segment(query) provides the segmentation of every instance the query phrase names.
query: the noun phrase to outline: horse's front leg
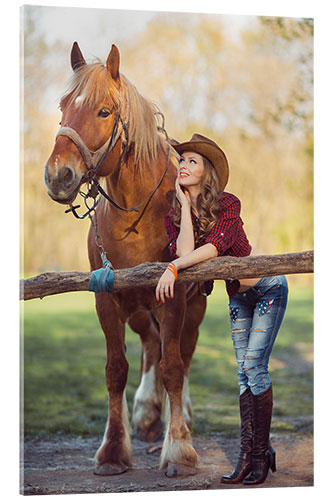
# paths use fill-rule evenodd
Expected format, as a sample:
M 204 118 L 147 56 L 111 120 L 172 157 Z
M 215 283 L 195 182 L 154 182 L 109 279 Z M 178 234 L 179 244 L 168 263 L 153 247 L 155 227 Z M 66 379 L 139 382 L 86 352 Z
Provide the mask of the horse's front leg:
M 162 358 L 160 364 L 161 373 L 163 382 L 168 395 L 169 403 L 169 418 L 162 450 L 160 464 L 161 469 L 167 468 L 166 476 L 171 476 L 196 473 L 198 462 L 198 456 L 192 445 L 191 435 L 188 427 L 185 422 L 183 408 L 182 396 L 184 381 L 184 365 L 181 357 L 180 346 L 180 336 L 184 321 L 186 308 L 185 295 L 185 286 L 179 284 L 176 289 L 175 299 L 166 303 L 163 318 L 161 324 L 162 350 Z
M 128 412 L 125 393 L 125 389 L 128 371 L 128 364 L 125 355 L 125 346 L 124 342 L 125 328 L 123 322 L 119 319 L 118 309 L 114 304 L 112 298 L 106 294 L 101 293 L 96 295 L 96 307 L 100 322 L 106 338 L 107 355 L 106 370 L 106 382 L 109 400 L 108 407 L 108 419 L 102 443 L 95 456 L 96 465 L 95 474 L 100 475 L 110 475 L 119 474 L 125 471 L 132 463 L 132 458 Z

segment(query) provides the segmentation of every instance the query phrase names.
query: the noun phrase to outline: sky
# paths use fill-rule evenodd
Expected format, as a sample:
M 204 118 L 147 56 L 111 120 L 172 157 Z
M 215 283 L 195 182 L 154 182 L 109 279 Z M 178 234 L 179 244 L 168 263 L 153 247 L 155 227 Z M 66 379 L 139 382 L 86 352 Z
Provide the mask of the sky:
M 154 17 L 155 13 L 151 11 L 137 11 L 113 9 L 76 8 L 60 7 L 45 7 L 40 9 L 40 26 L 45 36 L 46 42 L 53 42 L 58 39 L 71 45 L 75 40 L 79 42 L 81 48 L 89 59 L 89 52 L 92 57 L 102 57 L 110 48 L 111 42 L 119 43 L 119 41 L 134 37 L 145 28 L 148 21 Z M 107 28 L 105 31 L 108 35 L 100 34 L 98 30 L 100 26 Z
M 112 42 L 121 47 L 121 43 L 134 38 L 144 29 L 149 21 L 162 13 L 155 10 L 123 10 L 116 8 L 82 8 L 42 6 L 29 6 L 24 7 L 38 12 L 38 28 L 44 36 L 47 43 L 51 43 L 60 40 L 71 47 L 73 41 L 78 41 L 81 49 L 87 59 L 98 57 L 103 60 L 107 57 Z M 231 33 L 236 39 L 240 29 L 251 23 L 255 22 L 256 16 L 232 15 L 222 15 L 218 13 L 226 24 Z M 170 16 L 178 13 L 170 11 Z M 110 6 L 115 4 L 111 1 Z

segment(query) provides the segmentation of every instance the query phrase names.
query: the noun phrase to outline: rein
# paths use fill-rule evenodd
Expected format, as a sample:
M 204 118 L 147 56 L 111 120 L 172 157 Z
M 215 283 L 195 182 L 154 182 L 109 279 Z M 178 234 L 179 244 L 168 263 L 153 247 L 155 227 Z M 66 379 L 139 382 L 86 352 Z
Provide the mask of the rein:
M 73 128 L 66 126 L 60 128 L 55 138 L 62 136 L 66 136 L 75 144 L 80 153 L 87 170 L 85 177 L 90 185 L 87 193 L 80 191 L 79 193 L 84 199 L 85 204 L 88 210 L 82 216 L 76 212 L 80 205 L 73 206 L 72 203 L 65 213 L 72 212 L 75 217 L 79 219 L 83 219 L 94 211 L 100 200 L 96 200 L 98 193 L 106 199 L 115 207 L 120 210 L 128 212 L 139 212 L 139 207 L 149 202 L 160 186 L 167 172 L 170 159 L 170 147 L 168 135 L 164 127 L 164 117 L 161 112 L 155 113 L 161 115 L 163 123 L 161 127 L 157 127 L 159 131 L 164 133 L 166 137 L 168 146 L 168 152 L 165 170 L 162 175 L 156 186 L 149 196 L 140 203 L 133 207 L 129 208 L 122 207 L 113 200 L 105 191 L 97 180 L 98 173 L 108 154 L 113 148 L 116 142 L 120 120 L 125 136 L 125 142 L 122 143 L 122 151 L 117 164 L 121 164 L 124 154 L 128 155 L 129 147 L 129 143 L 128 124 L 121 118 L 119 110 L 117 110 L 111 136 L 98 150 L 91 152 L 77 132 Z M 93 206 L 89 206 L 88 198 L 93 198 Z

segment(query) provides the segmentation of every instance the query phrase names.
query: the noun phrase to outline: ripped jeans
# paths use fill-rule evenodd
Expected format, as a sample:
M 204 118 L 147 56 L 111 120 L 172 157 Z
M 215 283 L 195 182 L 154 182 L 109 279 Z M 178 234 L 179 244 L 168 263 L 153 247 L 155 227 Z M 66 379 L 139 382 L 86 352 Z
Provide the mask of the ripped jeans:
M 229 307 L 232 338 L 238 365 L 238 376 L 241 394 L 249 387 L 254 395 L 261 394 L 269 388 L 271 383 L 268 371 L 268 364 L 270 355 L 287 306 L 288 286 L 285 276 L 274 276 L 260 279 L 255 285 L 245 292 L 236 294 L 229 302 Z

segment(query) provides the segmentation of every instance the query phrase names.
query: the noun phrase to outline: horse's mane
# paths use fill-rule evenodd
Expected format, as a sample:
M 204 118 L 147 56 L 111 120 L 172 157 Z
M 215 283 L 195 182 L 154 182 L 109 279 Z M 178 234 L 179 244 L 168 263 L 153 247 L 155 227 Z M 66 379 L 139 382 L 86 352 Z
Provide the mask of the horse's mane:
M 136 88 L 124 75 L 120 75 L 120 80 L 121 84 L 119 88 L 107 69 L 102 63 L 97 62 L 90 64 L 85 64 L 75 71 L 68 83 L 67 89 L 61 101 L 65 100 L 70 105 L 74 103 L 79 96 L 78 105 L 95 106 L 99 103 L 103 102 L 113 108 L 119 109 L 122 119 L 129 122 L 128 130 L 129 134 L 129 143 L 134 143 L 134 154 L 135 162 L 138 167 L 143 163 L 149 163 L 157 158 L 157 150 L 161 140 L 161 136 L 158 132 L 156 115 L 159 111 L 157 105 L 140 95 Z

